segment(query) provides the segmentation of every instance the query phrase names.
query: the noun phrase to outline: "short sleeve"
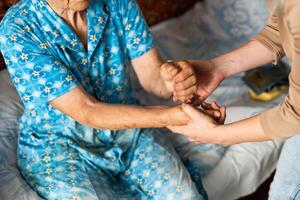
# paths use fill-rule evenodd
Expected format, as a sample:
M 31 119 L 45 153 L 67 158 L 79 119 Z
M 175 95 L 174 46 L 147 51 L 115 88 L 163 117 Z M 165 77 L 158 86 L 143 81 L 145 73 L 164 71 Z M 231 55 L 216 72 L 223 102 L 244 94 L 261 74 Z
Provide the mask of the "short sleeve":
M 125 35 L 124 35 L 129 58 L 134 59 L 139 57 L 153 48 L 153 40 L 152 35 L 146 22 L 135 0 L 119 0 L 119 7 L 122 19 L 122 22 L 124 30 Z
M 78 82 L 69 69 L 53 56 L 49 54 L 47 50 L 49 43 L 43 43 L 39 44 L 23 34 L 17 33 L 15 34 L 0 34 L 0 47 L 12 80 L 25 106 L 30 109 L 34 108 L 42 104 L 44 104 L 66 93 L 76 86 Z M 3 26 L 1 28 L 3 33 Z

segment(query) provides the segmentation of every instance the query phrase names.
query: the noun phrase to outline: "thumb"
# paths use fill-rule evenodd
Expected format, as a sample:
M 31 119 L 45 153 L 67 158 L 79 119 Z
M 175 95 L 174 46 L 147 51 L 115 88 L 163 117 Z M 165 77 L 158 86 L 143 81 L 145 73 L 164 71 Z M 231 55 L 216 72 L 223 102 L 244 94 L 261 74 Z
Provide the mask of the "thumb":
M 192 118 L 192 119 L 196 117 L 199 117 L 199 115 L 203 114 L 198 110 L 192 106 L 188 104 L 182 104 L 182 108 L 184 112 Z

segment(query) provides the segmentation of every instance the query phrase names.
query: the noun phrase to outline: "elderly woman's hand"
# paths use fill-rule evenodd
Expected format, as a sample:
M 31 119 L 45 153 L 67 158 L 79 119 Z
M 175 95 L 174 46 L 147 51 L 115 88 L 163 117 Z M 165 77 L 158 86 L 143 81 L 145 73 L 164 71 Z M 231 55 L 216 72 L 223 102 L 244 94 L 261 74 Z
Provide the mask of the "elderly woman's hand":
M 173 94 L 173 100 L 175 101 L 179 100 L 184 103 L 191 103 L 193 98 L 196 94 L 197 90 L 197 77 L 192 65 L 189 62 L 185 61 L 175 61 L 173 62 L 168 62 L 162 65 L 161 67 L 160 74 L 169 92 Z
M 187 136 L 190 140 L 201 143 L 209 143 L 222 144 L 222 139 L 218 133 L 216 132 L 216 128 L 224 123 L 226 115 L 226 111 L 225 107 L 219 107 L 216 103 L 210 104 L 205 103 L 201 106 L 203 106 L 204 110 L 199 110 L 187 104 L 183 104 L 182 107 L 183 110 L 191 119 L 187 125 L 181 126 L 169 126 L 168 128 L 172 131 Z

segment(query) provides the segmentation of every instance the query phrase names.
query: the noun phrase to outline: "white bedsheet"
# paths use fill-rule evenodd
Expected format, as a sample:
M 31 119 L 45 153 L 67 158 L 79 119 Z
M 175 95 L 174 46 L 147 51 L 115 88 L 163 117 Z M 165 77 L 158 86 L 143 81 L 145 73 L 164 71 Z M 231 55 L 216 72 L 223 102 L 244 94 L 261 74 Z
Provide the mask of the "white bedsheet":
M 164 59 L 208 59 L 237 47 L 246 42 L 263 28 L 266 22 L 267 14 L 266 2 L 261 0 L 210 0 L 205 3 L 199 3 L 191 10 L 182 16 L 173 20 L 168 21 L 151 28 L 156 41 L 156 45 Z M 268 142 L 240 144 L 229 147 L 224 156 L 213 171 L 204 177 L 204 184 L 209 196 L 210 200 L 230 200 L 253 193 L 257 188 L 275 169 L 283 142 L 279 141 L 270 141 Z M 277 105 L 283 100 L 284 95 L 272 102 L 266 103 L 255 102 L 249 99 L 247 88 L 242 82 L 240 78 L 241 74 L 225 81 L 222 85 L 208 100 L 215 99 L 222 104 L 227 106 L 228 111 L 226 123 L 228 123 L 251 116 L 255 114 Z
M 241 44 L 258 32 L 258 30 L 265 24 L 266 14 L 263 1 L 259 0 L 247 1 L 249 0 L 210 0 L 205 4 L 198 3 L 197 6 L 185 15 L 176 20 L 172 20 L 157 26 L 152 29 L 156 42 L 158 48 L 161 52 L 164 58 L 172 59 L 177 58 L 209 58 L 221 53 L 229 50 Z M 254 191 L 258 186 L 262 182 L 271 174 L 276 165 L 281 147 L 281 142 L 264 142 L 260 143 L 243 144 L 231 146 L 213 171 L 206 175 L 204 179 L 204 184 L 211 200 L 231 200 L 248 194 Z M 0 135 L 3 139 L 3 143 L 0 148 L 1 152 L 0 157 L 0 199 L 39 199 L 38 197 L 23 180 L 16 168 L 16 161 L 15 157 L 16 145 L 16 137 L 10 134 L 15 132 L 15 128 L 10 129 L 7 125 L 5 130 L 0 130 Z M 243 85 L 238 76 L 224 82 L 211 98 L 217 100 L 228 107 L 228 114 L 227 123 L 250 116 L 278 104 L 282 98 L 270 103 L 259 103 L 251 101 L 248 97 L 247 88 Z M 15 127 L 16 123 L 16 119 L 22 110 L 22 106 L 18 99 L 17 103 L 2 104 L 2 111 L 7 110 L 11 111 L 10 107 L 16 108 L 16 113 L 11 113 L 10 119 L 7 123 Z M 0 72 L 0 87 L 2 91 L 12 89 L 11 84 L 7 78 L 7 71 Z M 139 88 L 135 88 L 137 91 L 136 95 L 144 97 L 144 103 L 153 102 L 157 104 L 163 103 L 156 99 L 154 100 L 145 96 Z M 17 95 L 14 93 L 12 98 L 16 99 Z M 2 94 L 8 94 L 7 91 Z M 248 10 L 252 7 L 252 11 Z

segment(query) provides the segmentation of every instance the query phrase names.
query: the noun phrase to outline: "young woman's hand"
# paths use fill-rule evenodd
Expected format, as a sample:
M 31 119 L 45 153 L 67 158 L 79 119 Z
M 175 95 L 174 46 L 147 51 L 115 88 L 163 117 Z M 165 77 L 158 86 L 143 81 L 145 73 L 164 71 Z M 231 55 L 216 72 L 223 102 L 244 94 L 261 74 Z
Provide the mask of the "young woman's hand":
M 186 61 L 173 61 L 175 62 L 170 62 L 164 63 L 161 67 L 160 74 L 167 88 L 173 95 L 173 100 L 175 101 L 179 100 L 184 103 L 191 103 L 193 98 L 196 94 L 197 90 L 197 79 L 196 74 L 192 65 L 192 64 Z
M 220 84 L 226 77 L 225 76 L 225 72 L 212 61 L 200 60 L 197 61 L 191 61 L 195 71 L 197 79 L 197 97 L 194 102 L 195 107 L 196 106 L 201 105 L 201 104 Z
M 201 105 L 203 109 L 202 111 L 206 114 L 212 118 L 219 124 L 224 124 L 226 117 L 226 107 L 224 106 L 220 106 L 215 102 L 211 103 L 211 104 L 204 102 Z
M 201 143 L 210 143 L 221 144 L 221 139 L 216 131 L 216 128 L 224 123 L 225 118 L 226 114 L 226 111 L 224 107 L 220 107 L 217 109 L 213 109 L 218 105 L 214 105 L 212 104 L 203 104 L 204 110 L 199 110 L 187 104 L 183 104 L 182 107 L 183 111 L 190 117 L 190 121 L 187 125 L 179 126 L 167 126 L 172 131 L 184 135 L 193 141 Z M 219 112 L 219 114 L 215 113 Z

